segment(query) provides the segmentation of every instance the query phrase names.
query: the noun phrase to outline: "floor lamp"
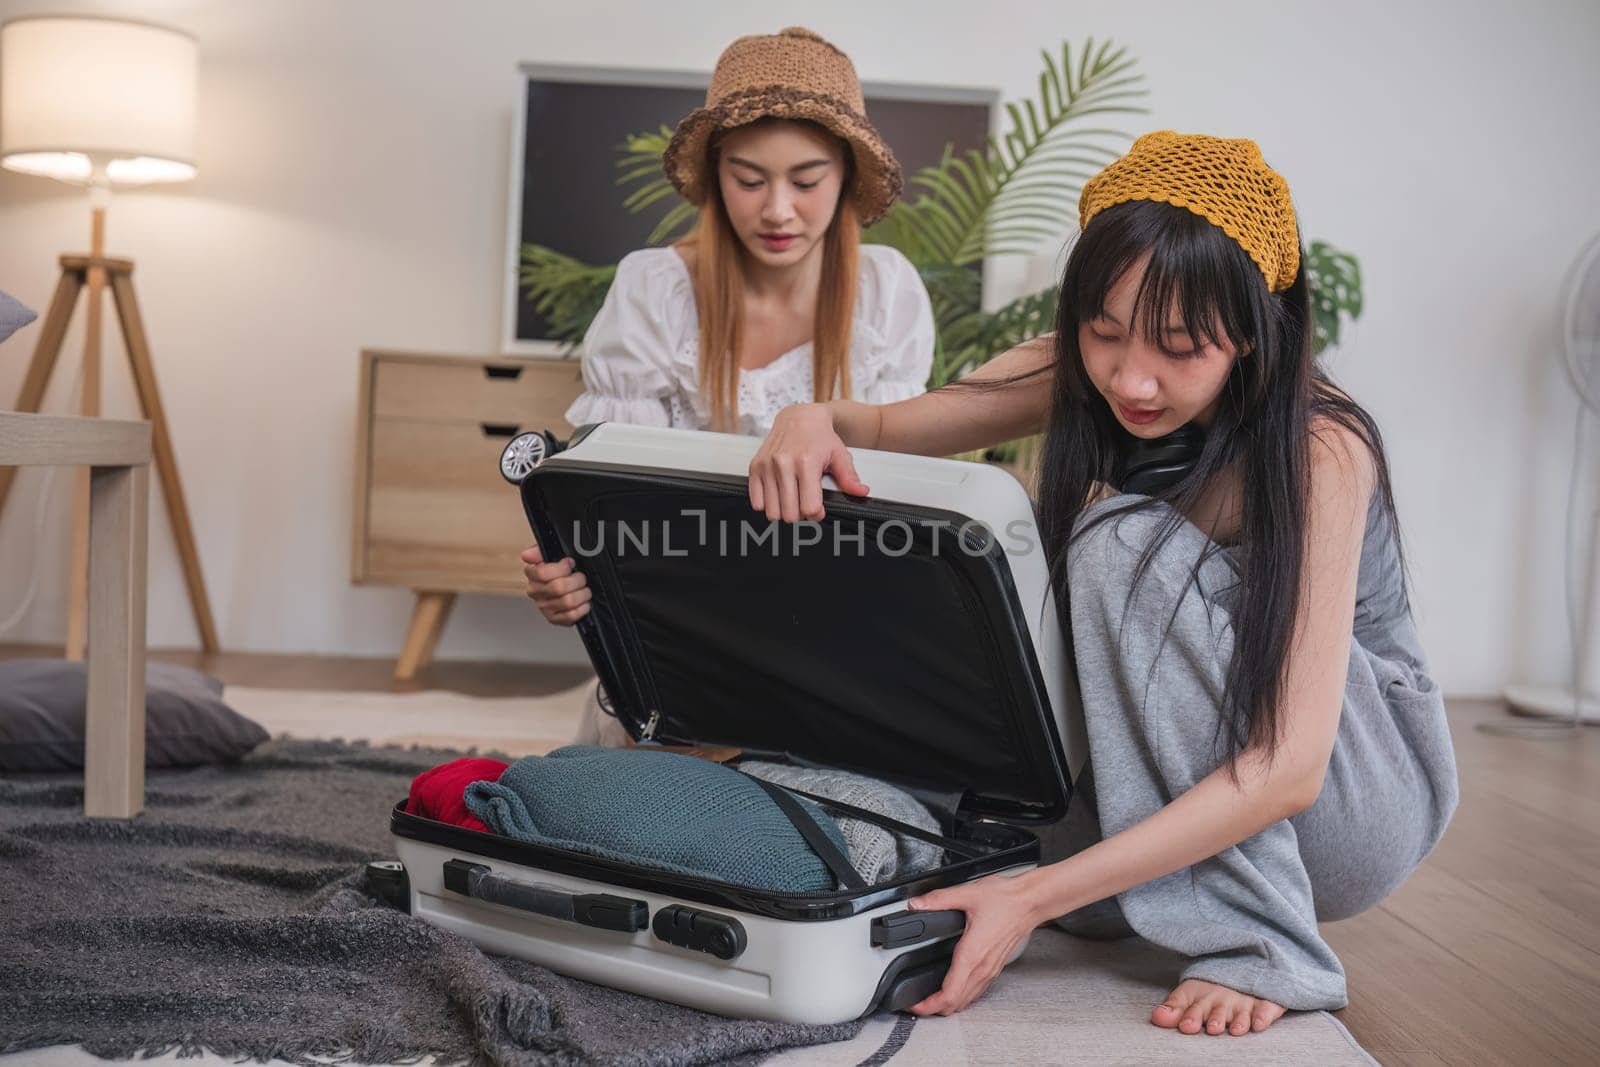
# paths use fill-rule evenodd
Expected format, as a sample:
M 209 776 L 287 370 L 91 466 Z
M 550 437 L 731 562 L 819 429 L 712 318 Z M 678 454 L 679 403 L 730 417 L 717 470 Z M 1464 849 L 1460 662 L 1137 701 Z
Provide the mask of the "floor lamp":
M 181 181 L 193 179 L 197 65 L 196 41 L 186 33 L 143 23 L 96 17 L 37 16 L 14 19 L 0 25 L 0 167 L 86 186 L 91 198 L 91 247 L 89 253 L 60 256 L 61 273 L 16 405 L 18 411 L 37 412 L 59 353 L 79 295 L 87 288 L 81 405 L 82 415 L 99 416 L 103 294 L 110 290 L 143 414 L 152 424 L 153 454 L 201 642 L 206 653 L 218 651 L 218 641 L 171 440 L 132 283 L 133 261 L 105 256 L 105 215 L 113 185 Z M 79 472 L 74 511 L 66 655 L 74 660 L 84 656 L 88 566 L 88 469 Z M 0 467 L 0 512 L 4 507 L 16 468 Z

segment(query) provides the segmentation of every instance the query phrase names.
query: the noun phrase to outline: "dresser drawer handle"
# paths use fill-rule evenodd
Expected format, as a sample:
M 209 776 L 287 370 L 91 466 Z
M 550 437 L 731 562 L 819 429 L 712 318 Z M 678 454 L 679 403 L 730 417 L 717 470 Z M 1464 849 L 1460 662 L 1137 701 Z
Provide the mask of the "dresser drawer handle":
M 505 366 L 485 365 L 483 369 L 486 376 L 492 379 L 498 379 L 515 380 L 519 378 L 523 370 L 522 366 Z
M 517 424 L 504 424 L 484 422 L 480 424 L 484 436 L 489 437 L 511 438 L 516 436 L 520 428 Z

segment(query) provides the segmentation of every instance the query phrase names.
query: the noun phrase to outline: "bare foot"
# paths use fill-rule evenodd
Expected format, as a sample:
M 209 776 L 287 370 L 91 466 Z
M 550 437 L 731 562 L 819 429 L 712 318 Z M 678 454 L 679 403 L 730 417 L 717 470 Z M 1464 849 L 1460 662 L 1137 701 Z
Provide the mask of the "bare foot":
M 1165 1001 L 1154 1009 L 1151 1020 L 1157 1026 L 1176 1029 L 1181 1033 L 1193 1035 L 1202 1032 L 1215 1036 L 1225 1033 L 1236 1037 L 1252 1031 L 1263 1031 L 1282 1015 L 1286 1009 L 1276 1003 L 1250 996 L 1211 982 L 1189 978 L 1175 988 Z

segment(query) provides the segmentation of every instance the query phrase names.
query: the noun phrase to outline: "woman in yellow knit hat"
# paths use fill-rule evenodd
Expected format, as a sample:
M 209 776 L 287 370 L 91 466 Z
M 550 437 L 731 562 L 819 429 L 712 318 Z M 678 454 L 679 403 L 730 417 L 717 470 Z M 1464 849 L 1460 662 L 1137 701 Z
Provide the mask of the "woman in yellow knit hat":
M 703 106 L 682 119 L 663 157 L 664 170 L 679 192 L 701 210 L 696 230 L 673 247 L 638 250 L 621 260 L 612 286 L 583 343 L 584 392 L 566 413 L 571 425 L 607 421 L 764 435 L 781 408 L 801 401 L 851 397 L 879 405 L 923 393 L 934 356 L 934 326 L 929 297 L 914 267 L 894 248 L 860 242 L 860 231 L 885 215 L 902 189 L 901 169 L 892 151 L 866 116 L 862 91 L 850 58 L 812 31 L 792 28 L 735 40 L 719 58 Z M 546 562 L 536 546 L 522 555 L 530 595 L 550 622 L 569 626 L 587 613 L 591 590 L 571 559 Z
M 1314 362 L 1309 294 L 1289 188 L 1250 141 L 1161 132 L 1145 136 L 1082 190 L 1079 237 L 1064 269 L 1055 334 L 1010 351 L 955 386 L 883 407 L 842 400 L 784 410 L 750 468 L 752 506 L 788 521 L 822 514 L 819 471 L 831 472 L 843 492 L 866 495 L 846 446 L 946 455 L 1044 431 L 1038 523 L 1077 664 L 1090 752 L 1048 864 L 1015 878 L 996 877 L 919 897 L 912 907 L 964 909 L 969 920 L 942 989 L 912 1009 L 920 1013 L 958 1012 L 986 989 L 1034 926 L 1049 919 L 1088 937 L 1138 934 L 1189 959 L 1178 984 L 1151 1021 L 1184 1033 L 1241 1034 L 1267 1027 L 1287 1009 L 1334 1009 L 1346 1004 L 1344 972 L 1316 925 L 1367 909 L 1399 885 L 1438 841 L 1457 801 L 1455 768 L 1443 705 L 1411 621 L 1385 451 L 1374 420 Z

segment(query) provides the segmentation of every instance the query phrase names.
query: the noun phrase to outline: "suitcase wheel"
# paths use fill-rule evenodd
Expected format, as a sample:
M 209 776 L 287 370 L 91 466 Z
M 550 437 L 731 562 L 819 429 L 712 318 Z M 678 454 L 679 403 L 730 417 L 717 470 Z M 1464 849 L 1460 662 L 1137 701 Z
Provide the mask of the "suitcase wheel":
M 395 909 L 410 913 L 409 879 L 403 865 L 397 860 L 369 862 L 364 869 L 364 884 L 367 892 Z
M 892 1011 L 904 1011 L 940 989 L 949 967 L 949 959 L 942 959 L 924 965 L 907 969 L 892 980 L 880 1003 L 881 1010 Z

